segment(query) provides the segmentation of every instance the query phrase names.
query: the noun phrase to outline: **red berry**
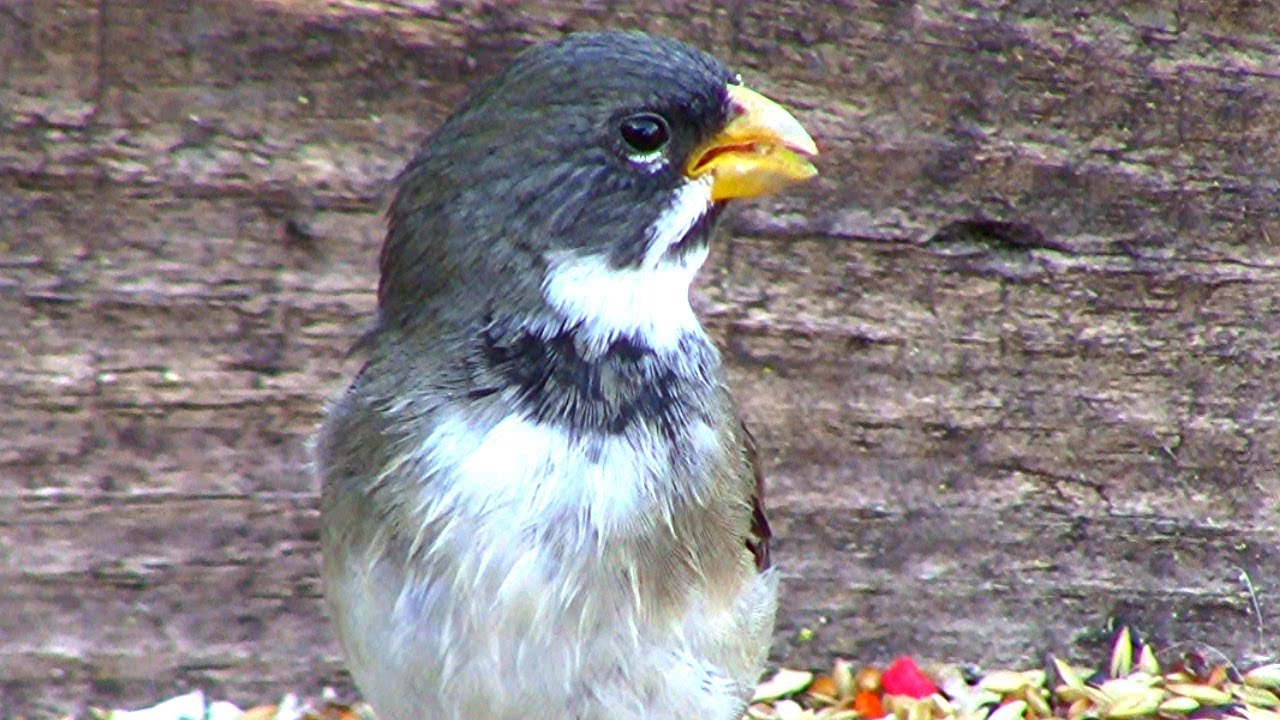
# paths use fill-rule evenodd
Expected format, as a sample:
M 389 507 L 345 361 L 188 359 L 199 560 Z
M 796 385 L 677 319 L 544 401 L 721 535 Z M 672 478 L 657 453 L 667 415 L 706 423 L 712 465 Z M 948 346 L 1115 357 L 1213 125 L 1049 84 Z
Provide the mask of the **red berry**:
M 926 676 L 922 672 L 911 657 L 899 657 L 892 662 L 882 675 L 882 684 L 883 692 L 887 695 L 900 695 L 920 699 L 927 697 L 938 692 L 936 685 Z

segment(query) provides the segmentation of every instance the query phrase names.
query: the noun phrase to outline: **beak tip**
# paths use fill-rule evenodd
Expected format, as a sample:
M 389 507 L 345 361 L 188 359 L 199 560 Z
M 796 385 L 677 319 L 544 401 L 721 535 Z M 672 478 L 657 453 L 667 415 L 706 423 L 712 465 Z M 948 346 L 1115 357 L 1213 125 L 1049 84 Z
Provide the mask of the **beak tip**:
M 803 139 L 788 144 L 788 149 L 800 155 L 811 158 L 815 158 L 820 154 L 815 142 L 812 137 L 805 133 Z
M 820 153 L 815 141 L 794 116 L 775 102 L 743 86 L 729 86 L 730 118 L 721 131 L 693 151 L 686 167 L 686 175 L 691 178 L 710 173 L 714 177 L 712 195 L 716 200 L 751 197 L 774 192 L 788 185 L 815 177 L 819 172 L 811 161 Z

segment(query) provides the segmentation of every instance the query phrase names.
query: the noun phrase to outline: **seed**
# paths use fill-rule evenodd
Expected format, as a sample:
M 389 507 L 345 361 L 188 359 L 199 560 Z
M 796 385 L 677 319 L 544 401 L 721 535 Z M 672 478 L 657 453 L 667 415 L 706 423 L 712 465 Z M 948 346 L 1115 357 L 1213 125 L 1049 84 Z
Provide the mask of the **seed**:
M 1260 708 L 1246 706 L 1236 710 L 1244 720 L 1280 720 L 1280 713 L 1273 711 Z M 1238 717 L 1236 716 L 1227 716 L 1230 717 Z
M 814 714 L 812 710 L 807 710 L 803 708 L 797 703 L 791 700 L 780 700 L 773 706 L 779 720 L 812 720 Z
M 1157 710 L 1165 695 L 1162 691 L 1148 689 L 1141 692 L 1120 697 L 1104 710 L 1104 717 L 1116 720 L 1126 720 L 1154 714 Z
M 1086 688 L 1082 686 L 1060 685 L 1054 689 L 1054 695 L 1059 699 L 1065 702 L 1072 703 L 1082 700 L 1086 700 L 1090 698 L 1090 694 L 1086 692 Z
M 825 704 L 834 704 L 839 696 L 838 686 L 833 678 L 827 675 L 820 675 L 815 678 L 808 688 L 808 693 L 821 701 Z
M 955 701 L 958 706 L 958 715 L 962 718 L 986 718 L 991 709 L 1000 704 L 1003 699 L 1001 695 L 988 691 L 975 688 L 971 691 L 956 696 Z
M 1023 720 L 1025 712 L 1027 708 L 1027 702 L 1020 700 L 1014 700 L 1000 706 L 989 715 L 987 720 Z
M 1140 670 L 1135 670 L 1123 679 L 1142 686 L 1151 687 L 1161 684 L 1163 680 L 1159 675 L 1152 675 Z
M 1099 689 L 1105 697 L 1113 700 L 1140 695 L 1152 691 L 1147 683 L 1141 682 L 1128 678 L 1120 678 L 1106 681 Z
M 850 663 L 842 659 L 837 659 L 833 667 L 832 677 L 836 684 L 837 688 L 837 697 L 842 698 L 850 698 L 856 695 L 858 690 L 856 686 L 852 667 Z
M 1158 708 L 1158 712 L 1163 715 L 1186 715 L 1192 713 L 1200 707 L 1199 703 L 1195 700 L 1191 698 L 1183 696 L 1173 696 L 1161 702 Z
M 933 714 L 933 704 L 924 700 L 917 700 L 908 707 L 907 714 L 907 720 L 932 720 Z
M 1084 718 L 1097 717 L 1097 713 L 1094 709 L 1094 704 L 1089 698 L 1082 698 L 1073 702 L 1068 709 L 1068 718 L 1074 720 Z
M 1273 709 L 1280 705 L 1280 699 L 1272 692 L 1266 689 L 1243 684 L 1228 683 L 1225 688 L 1234 696 L 1246 704 L 1268 709 Z
M 1070 687 L 1082 687 L 1084 684 L 1084 676 L 1077 669 L 1066 663 L 1056 658 L 1052 659 L 1055 668 L 1063 684 Z
M 925 700 L 931 703 L 936 714 L 940 714 L 941 716 L 950 718 L 956 716 L 956 707 L 947 699 L 939 694 L 935 693 Z
M 1047 674 L 1044 670 L 1036 669 L 1021 672 L 1026 681 L 1027 687 L 1032 688 L 1040 688 L 1046 686 Z
M 1215 706 L 1224 705 L 1232 701 L 1231 693 L 1205 685 L 1190 683 L 1168 683 L 1164 686 L 1168 692 L 1193 699 L 1205 706 Z
M 1053 711 L 1047 701 L 1046 692 L 1040 689 L 1030 689 L 1023 695 L 1030 709 L 1038 718 L 1048 718 L 1053 715 Z
M 879 692 L 881 688 L 882 675 L 880 670 L 874 667 L 867 666 L 860 669 L 854 677 L 854 681 L 857 691 L 864 691 Z
M 759 684 L 756 689 L 752 702 L 757 702 L 775 699 L 800 692 L 811 684 L 814 676 L 811 672 L 786 669 L 780 669 L 772 678 Z
M 1138 668 L 1143 672 L 1149 675 L 1156 676 L 1160 675 L 1160 665 L 1149 646 L 1144 645 L 1141 650 L 1138 662 Z
M 1133 650 L 1130 629 L 1126 626 L 1120 630 L 1113 646 L 1110 665 L 1110 677 L 1116 678 L 1128 675 L 1132 668 Z
M 1274 690 L 1280 688 L 1280 663 L 1274 663 L 1255 668 L 1244 674 L 1244 682 L 1250 686 Z
M 1020 692 L 1029 686 L 1028 678 L 1022 673 L 1011 671 L 996 671 L 984 676 L 977 686 L 979 689 L 991 691 L 1003 695 L 1012 695 Z
M 900 718 L 906 719 L 912 706 L 916 703 L 915 699 L 909 696 L 901 695 L 885 695 L 882 701 L 883 707 L 886 712 Z

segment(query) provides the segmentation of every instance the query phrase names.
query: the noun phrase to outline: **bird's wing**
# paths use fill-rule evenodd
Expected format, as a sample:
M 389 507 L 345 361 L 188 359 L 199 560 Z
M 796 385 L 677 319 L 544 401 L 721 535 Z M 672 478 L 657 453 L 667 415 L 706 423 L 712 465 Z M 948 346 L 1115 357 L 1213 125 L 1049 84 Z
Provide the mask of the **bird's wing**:
M 755 485 L 751 498 L 752 514 L 750 533 L 746 540 L 746 545 L 753 555 L 758 569 L 762 571 L 771 566 L 769 547 L 771 532 L 766 513 L 765 498 L 765 480 L 759 460 L 756 440 L 745 423 L 740 421 L 745 460 L 754 477 Z

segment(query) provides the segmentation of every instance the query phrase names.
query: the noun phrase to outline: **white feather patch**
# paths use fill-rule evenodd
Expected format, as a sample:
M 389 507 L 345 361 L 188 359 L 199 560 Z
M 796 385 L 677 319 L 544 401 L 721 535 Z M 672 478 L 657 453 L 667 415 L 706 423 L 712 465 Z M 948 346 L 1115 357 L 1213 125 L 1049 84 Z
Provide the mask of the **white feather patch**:
M 683 334 L 702 331 L 689 303 L 689 288 L 696 273 L 706 259 L 708 248 L 704 247 L 688 252 L 679 261 L 665 260 L 664 255 L 671 246 L 680 241 L 711 207 L 710 180 L 699 180 L 683 185 L 672 202 L 650 230 L 646 254 L 639 268 L 619 270 L 609 268 L 606 258 L 600 255 L 554 257 L 543 287 L 543 294 L 549 305 L 560 313 L 564 326 L 581 325 L 578 335 L 589 355 L 600 352 L 620 336 L 636 336 L 658 352 L 676 351 Z M 547 328 L 553 333 L 561 328 Z
M 424 491 L 422 517 L 445 515 L 479 520 L 504 534 L 544 525 L 549 518 L 569 516 L 590 527 L 581 527 L 604 542 L 610 534 L 642 518 L 647 522 L 661 522 L 658 510 L 670 508 L 672 468 L 667 453 L 651 434 L 590 435 L 576 441 L 558 426 L 540 423 L 512 413 L 486 430 L 458 417 L 443 420 L 422 444 L 419 458 L 427 473 L 436 478 Z M 689 452 L 711 454 L 716 437 L 706 426 L 694 428 L 695 446 Z

